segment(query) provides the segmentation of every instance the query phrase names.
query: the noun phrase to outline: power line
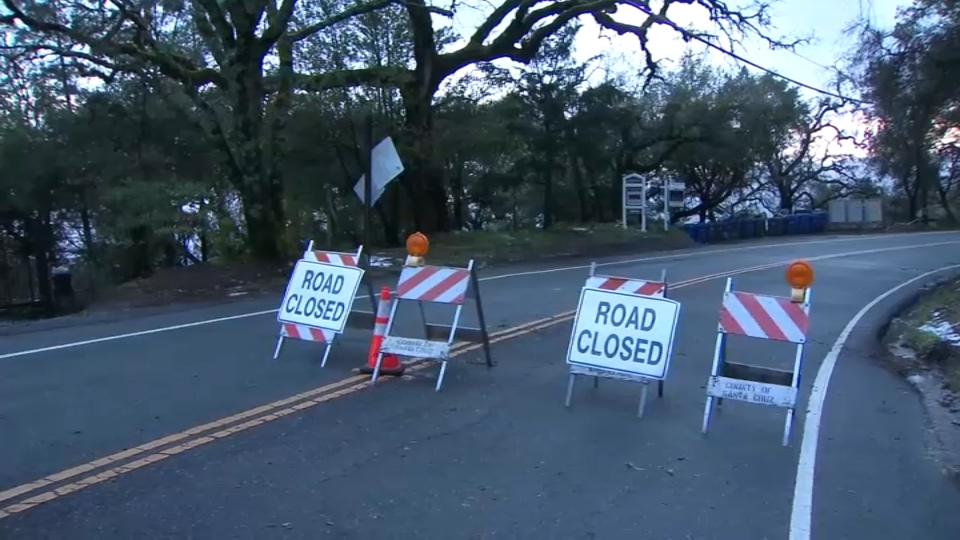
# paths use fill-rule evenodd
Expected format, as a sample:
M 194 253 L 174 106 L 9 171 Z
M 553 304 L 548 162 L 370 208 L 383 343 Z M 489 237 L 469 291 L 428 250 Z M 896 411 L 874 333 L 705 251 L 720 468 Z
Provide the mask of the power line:
M 689 40 L 695 40 L 737 61 L 752 67 L 770 75 L 805 89 L 827 96 L 859 104 L 870 104 L 869 102 L 856 98 L 846 96 L 801 82 L 758 64 L 742 56 L 680 26 L 674 22 L 653 12 L 647 7 L 630 2 L 630 4 L 662 24 L 669 26 Z M 798 53 L 793 53 L 801 57 Z
M 870 103 L 860 99 L 842 95 L 838 93 L 822 89 L 809 84 L 798 81 L 773 70 L 760 65 L 748 59 L 711 42 L 707 40 L 695 36 L 694 39 L 740 62 L 755 68 L 770 75 L 795 85 L 820 94 L 846 101 L 862 104 L 868 104 Z

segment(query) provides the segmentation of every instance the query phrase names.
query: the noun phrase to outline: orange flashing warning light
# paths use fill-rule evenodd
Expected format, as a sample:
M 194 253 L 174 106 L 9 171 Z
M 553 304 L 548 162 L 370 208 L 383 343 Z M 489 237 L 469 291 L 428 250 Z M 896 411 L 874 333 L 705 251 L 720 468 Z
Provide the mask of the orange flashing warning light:
M 785 277 L 787 282 L 791 288 L 791 301 L 796 302 L 802 302 L 804 297 L 804 293 L 813 281 L 814 277 L 814 272 L 810 264 L 805 261 L 799 260 L 789 264 L 785 272 Z
M 409 255 L 405 262 L 405 266 L 422 266 L 426 263 L 423 258 L 429 250 L 429 241 L 426 236 L 419 232 L 415 232 L 409 236 L 406 241 L 406 248 Z
M 415 232 L 408 237 L 406 241 L 406 248 L 409 255 L 416 257 L 423 257 L 429 252 L 429 241 L 426 236 L 419 232 Z

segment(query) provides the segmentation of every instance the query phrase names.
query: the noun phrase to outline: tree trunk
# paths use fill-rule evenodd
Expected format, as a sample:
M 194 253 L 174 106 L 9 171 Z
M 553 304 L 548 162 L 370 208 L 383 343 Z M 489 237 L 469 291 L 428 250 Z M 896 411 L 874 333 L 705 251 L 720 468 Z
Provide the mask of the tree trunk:
M 552 159 L 550 157 L 547 169 L 544 174 L 543 207 L 542 206 L 543 220 L 543 230 L 550 229 L 553 225 L 553 174 Z
M 273 154 L 280 150 L 273 147 L 277 141 L 272 137 L 262 138 L 262 105 L 250 105 L 249 100 L 238 99 L 234 111 L 241 142 L 236 152 L 235 165 L 232 169 L 232 180 L 241 197 L 246 228 L 247 245 L 251 256 L 255 261 L 278 262 L 285 256 L 284 241 L 285 224 L 283 202 L 283 187 L 279 172 L 274 166 Z M 268 144 L 272 148 L 264 149 Z M 246 91 L 239 94 L 246 95 Z
M 946 216 L 950 223 L 955 224 L 957 221 L 955 213 L 953 211 L 949 202 L 950 183 L 945 187 L 940 183 L 938 181 L 937 188 L 938 200 Z
M 785 186 L 779 183 L 777 186 L 780 201 L 779 208 L 781 210 L 792 211 L 795 205 L 794 194 L 790 186 Z
M 397 247 L 399 244 L 400 229 L 397 220 L 391 218 L 385 207 L 385 202 L 382 197 L 375 205 L 375 208 L 382 224 L 384 232 L 384 239 L 386 247 Z
M 451 184 L 451 189 L 453 197 L 453 228 L 458 231 L 464 229 L 464 202 L 463 197 L 464 193 L 463 182 L 463 164 L 462 160 L 452 165 L 453 173 Z
M 127 279 L 135 279 L 149 277 L 153 271 L 153 266 L 151 258 L 151 249 L 152 231 L 148 225 L 136 225 L 130 229 L 128 233 L 130 238 L 131 244 L 128 251 L 128 271 L 126 275 Z
M 253 260 L 265 262 L 280 262 L 283 257 L 283 251 L 281 247 L 283 226 L 283 212 L 277 208 L 282 206 L 282 194 L 272 190 L 279 188 L 256 177 L 247 177 L 239 183 L 242 187 L 240 193 L 243 204 L 243 214 L 245 223 L 247 245 Z
M 446 191 L 443 181 L 443 171 L 435 164 L 432 134 L 433 114 L 432 93 L 415 92 L 413 96 L 405 92 L 404 101 L 407 131 L 412 142 L 413 151 L 407 171 L 404 175 L 404 180 L 414 198 L 411 202 L 413 207 L 413 219 L 415 228 L 424 233 L 445 232 L 450 230 L 450 216 Z
M 569 159 L 569 165 L 571 169 L 576 190 L 578 202 L 578 218 L 581 223 L 587 223 L 590 219 L 589 194 L 584 179 L 583 172 L 580 167 L 577 158 L 574 154 L 570 154 Z
M 50 220 L 51 216 L 49 212 L 41 211 L 36 218 L 30 218 L 26 220 L 27 230 L 27 235 L 30 239 L 34 261 L 34 270 L 37 280 L 37 288 L 39 299 L 50 316 L 54 315 L 55 308 L 51 278 L 51 252 L 53 245 L 53 239 L 52 228 Z
M 81 195 L 81 202 L 80 213 L 85 254 L 88 262 L 95 265 L 98 261 L 98 255 L 94 240 L 93 230 L 91 217 L 89 209 L 85 201 L 85 197 Z

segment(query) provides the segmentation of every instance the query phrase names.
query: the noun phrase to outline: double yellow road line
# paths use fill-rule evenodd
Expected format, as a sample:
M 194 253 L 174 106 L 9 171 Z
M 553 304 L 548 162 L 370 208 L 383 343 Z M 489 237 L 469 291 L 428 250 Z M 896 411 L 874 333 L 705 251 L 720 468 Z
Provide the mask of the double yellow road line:
M 0 519 L 22 512 L 60 497 L 120 476 L 165 459 L 337 398 L 357 392 L 372 385 L 367 375 L 357 375 L 277 401 L 155 440 L 0 492 L 0 504 L 46 488 L 50 489 L 17 502 L 0 508 Z M 572 320 L 575 314 L 573 310 L 492 333 L 489 338 L 491 344 L 522 336 Z M 784 266 L 781 262 L 722 272 L 670 284 L 670 290 L 677 289 L 721 278 Z M 480 343 L 455 343 L 451 351 L 451 357 L 459 356 L 480 348 Z M 426 359 L 417 359 L 408 365 L 407 371 L 418 371 L 436 363 Z M 72 482 L 52 487 L 63 482 L 89 474 Z

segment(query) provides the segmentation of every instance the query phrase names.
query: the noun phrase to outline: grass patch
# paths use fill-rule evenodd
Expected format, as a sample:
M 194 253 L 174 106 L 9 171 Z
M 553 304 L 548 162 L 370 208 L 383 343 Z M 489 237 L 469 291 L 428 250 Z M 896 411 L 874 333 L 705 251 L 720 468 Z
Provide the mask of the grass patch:
M 960 392 L 960 279 L 951 279 L 933 288 L 903 317 L 901 343 L 916 353 L 917 357 L 943 373 L 944 381 L 952 391 Z
M 464 267 L 471 258 L 479 269 L 502 263 L 540 261 L 563 257 L 592 257 L 677 249 L 696 245 L 683 231 L 641 233 L 635 229 L 626 230 L 611 224 L 595 225 L 562 225 L 550 230 L 459 232 L 431 235 L 431 244 L 427 259 L 428 264 Z M 198 302 L 218 302 L 250 298 L 263 294 L 277 295 L 283 292 L 293 261 L 288 264 L 266 265 L 251 263 L 210 263 L 182 268 L 163 268 L 148 278 L 133 280 L 116 287 L 104 287 L 95 295 L 85 293 L 84 276 L 77 276 L 78 300 L 90 310 L 108 310 Z M 399 272 L 406 255 L 404 248 L 374 250 L 374 267 L 367 272 L 370 277 L 391 278 Z M 0 313 L 0 318 L 14 318 L 11 313 Z
M 677 249 L 695 245 L 686 233 L 679 230 L 666 232 L 662 231 L 643 233 L 635 229 L 626 229 L 610 224 L 572 226 L 563 225 L 547 230 L 453 232 L 430 236 L 430 250 L 427 256 L 428 264 L 463 266 L 472 258 L 481 268 L 492 264 L 550 259 L 564 257 L 612 255 L 622 251 L 637 252 Z M 399 248 L 388 250 L 376 250 L 377 255 L 400 261 L 405 257 L 405 249 Z

